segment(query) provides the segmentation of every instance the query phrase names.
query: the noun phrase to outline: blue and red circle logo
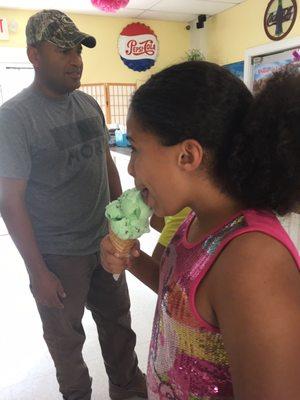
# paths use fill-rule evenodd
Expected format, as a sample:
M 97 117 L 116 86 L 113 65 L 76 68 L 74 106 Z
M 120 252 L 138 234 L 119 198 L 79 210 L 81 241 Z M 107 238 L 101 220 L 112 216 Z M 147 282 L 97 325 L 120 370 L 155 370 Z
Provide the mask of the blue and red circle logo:
M 126 26 L 122 31 L 119 37 L 118 46 L 120 57 L 125 65 L 132 70 L 141 72 L 151 68 L 155 63 L 158 53 L 158 41 L 156 35 L 151 29 L 151 28 L 141 23 L 133 23 Z

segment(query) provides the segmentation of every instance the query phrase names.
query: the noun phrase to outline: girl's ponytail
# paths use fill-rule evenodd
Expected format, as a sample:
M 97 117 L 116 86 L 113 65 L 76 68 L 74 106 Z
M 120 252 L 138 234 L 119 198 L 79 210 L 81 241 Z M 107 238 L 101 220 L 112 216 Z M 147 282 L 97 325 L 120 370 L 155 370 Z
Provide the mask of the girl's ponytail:
M 229 191 L 244 202 L 247 207 L 272 210 L 281 215 L 294 210 L 300 204 L 300 73 L 293 68 L 285 71 L 275 73 L 273 77 L 267 81 L 263 89 L 254 99 L 244 123 L 243 134 L 237 135 L 228 164 L 231 180 Z

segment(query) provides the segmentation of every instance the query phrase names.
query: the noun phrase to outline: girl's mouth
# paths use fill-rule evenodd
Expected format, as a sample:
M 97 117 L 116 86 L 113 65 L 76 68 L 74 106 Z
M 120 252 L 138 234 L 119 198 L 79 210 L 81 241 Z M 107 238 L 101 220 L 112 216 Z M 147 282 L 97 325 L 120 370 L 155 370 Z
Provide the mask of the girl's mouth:
M 148 201 L 149 191 L 147 188 L 142 188 L 144 189 L 140 189 L 140 192 L 144 202 L 148 205 Z
M 153 200 L 150 192 L 149 189 L 141 184 L 138 184 L 136 181 L 135 184 L 136 188 L 140 191 L 141 196 L 145 204 L 152 209 L 153 207 Z

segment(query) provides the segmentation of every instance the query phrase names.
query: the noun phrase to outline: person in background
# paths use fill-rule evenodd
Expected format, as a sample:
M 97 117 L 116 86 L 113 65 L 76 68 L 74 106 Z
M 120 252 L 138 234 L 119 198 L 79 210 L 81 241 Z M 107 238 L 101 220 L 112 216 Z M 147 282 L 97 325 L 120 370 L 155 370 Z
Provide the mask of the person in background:
M 147 376 L 148 396 L 150 400 L 184 399 L 205 400 L 296 400 L 300 395 L 300 349 L 299 342 L 300 320 L 300 262 L 299 253 L 275 215 L 285 215 L 300 206 L 300 74 L 296 71 L 277 73 L 254 99 L 244 83 L 220 66 L 203 61 L 199 62 L 187 62 L 172 66 L 154 75 L 135 92 L 129 109 L 127 134 L 132 144 L 132 153 L 128 169 L 145 201 L 159 217 L 175 214 L 187 206 L 193 210 L 173 237 L 163 256 L 161 265 L 135 247 L 127 259 L 116 253 L 108 236 L 101 241 L 101 257 L 103 267 L 112 273 L 120 273 L 126 268 L 158 294 L 149 354 Z
M 60 389 L 65 400 L 91 400 L 91 378 L 82 356 L 82 349 L 85 339 L 82 321 L 85 305 L 89 308 L 97 326 L 102 353 L 109 380 L 109 391 L 111 399 L 120 400 L 136 396 L 146 397 L 145 377 L 138 368 L 138 361 L 134 350 L 136 338 L 131 328 L 130 303 L 125 277 L 123 273 L 117 282 L 102 268 L 99 258 L 99 240 L 108 233 L 104 212 L 107 203 L 121 194 L 120 181 L 108 147 L 108 137 L 103 114 L 97 102 L 90 96 L 78 90 L 83 68 L 81 53 L 82 45 L 92 49 L 96 44 L 95 38 L 80 31 L 68 16 L 57 10 L 43 10 L 30 17 L 26 26 L 27 52 L 35 72 L 34 83 L 1 106 L 0 113 L 0 210 L 9 232 L 25 262 L 30 280 L 30 285 L 43 325 L 44 337 L 55 365 Z
M 150 225 L 155 229 L 161 233 L 152 254 L 152 258 L 159 263 L 164 252 L 169 243 L 181 224 L 186 218 L 191 211 L 190 207 L 186 207 L 178 213 L 173 216 L 167 216 L 164 218 L 157 217 L 154 213 L 150 220 Z

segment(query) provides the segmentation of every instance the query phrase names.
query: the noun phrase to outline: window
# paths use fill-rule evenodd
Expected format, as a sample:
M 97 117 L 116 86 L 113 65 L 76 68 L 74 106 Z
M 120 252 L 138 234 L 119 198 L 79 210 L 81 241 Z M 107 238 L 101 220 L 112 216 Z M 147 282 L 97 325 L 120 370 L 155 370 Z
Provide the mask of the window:
M 81 85 L 80 90 L 92 96 L 97 101 L 103 112 L 106 118 L 107 110 L 106 111 L 107 107 L 105 88 L 105 84 L 85 84 Z
M 105 84 L 83 84 L 79 89 L 95 98 L 98 103 L 102 109 L 106 119 L 107 124 L 114 124 L 125 125 L 126 123 L 127 113 L 130 101 L 132 95 L 136 89 L 136 84 L 112 83 Z
M 6 64 L 0 64 L 0 105 L 7 101 L 18 93 L 23 89 L 31 84 L 33 80 L 34 76 L 34 71 L 31 64 L 25 65 L 14 63 L 8 63 Z
M 108 109 L 109 113 L 108 117 L 111 123 L 117 123 L 122 125 L 126 124 L 127 113 L 131 98 L 132 95 L 136 89 L 136 85 L 130 84 L 114 84 L 112 83 L 107 85 L 108 105 Z

